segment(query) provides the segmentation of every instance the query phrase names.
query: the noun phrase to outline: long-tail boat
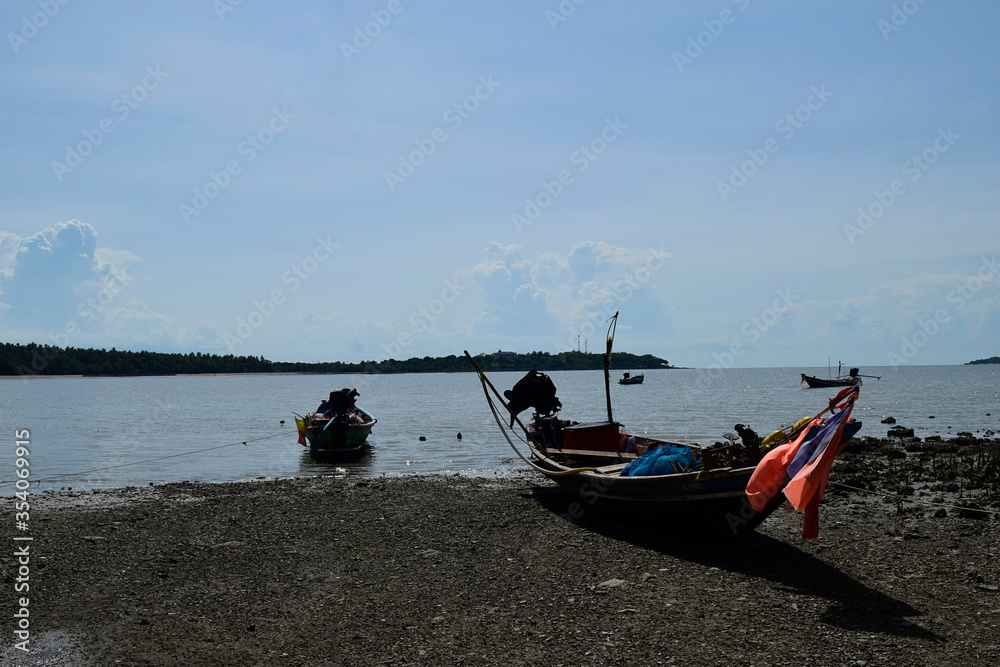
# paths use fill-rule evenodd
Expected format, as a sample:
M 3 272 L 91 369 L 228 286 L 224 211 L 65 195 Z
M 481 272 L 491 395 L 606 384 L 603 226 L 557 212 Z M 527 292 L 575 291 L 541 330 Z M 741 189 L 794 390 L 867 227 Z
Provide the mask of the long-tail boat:
M 546 375 L 532 371 L 502 396 L 466 351 L 479 377 L 492 414 L 511 447 L 526 464 L 576 496 L 582 506 L 612 506 L 622 511 L 666 518 L 705 519 L 739 536 L 751 531 L 782 504 L 780 492 L 761 512 L 753 509 L 746 496 L 747 486 L 763 456 L 774 447 L 793 440 L 809 440 L 831 420 L 838 420 L 835 447 L 840 448 L 862 427 L 860 422 L 848 419 L 859 388 L 844 389 L 820 413 L 776 430 L 762 440 L 752 430 L 738 423 L 735 428 L 739 435 L 726 434 L 721 441 L 709 445 L 655 438 L 635 434 L 612 417 L 608 368 L 617 312 L 610 323 L 605 361 L 605 385 L 607 397 L 607 420 L 584 423 L 559 418 L 561 403 L 555 395 L 555 388 Z M 530 454 L 523 454 L 510 436 L 522 434 Z M 530 406 L 535 409 L 527 425 L 517 415 Z M 510 413 L 510 423 L 501 417 L 503 412 Z

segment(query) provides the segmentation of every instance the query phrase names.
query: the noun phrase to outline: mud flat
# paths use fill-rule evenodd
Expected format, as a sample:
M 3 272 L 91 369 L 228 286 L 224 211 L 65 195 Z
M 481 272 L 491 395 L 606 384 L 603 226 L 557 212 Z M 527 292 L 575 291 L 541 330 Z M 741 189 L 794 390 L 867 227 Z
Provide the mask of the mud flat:
M 567 512 L 571 499 L 547 480 L 525 473 L 493 478 L 444 477 L 307 478 L 233 484 L 173 484 L 150 488 L 32 496 L 31 655 L 3 645 L 2 664 L 44 665 L 434 665 L 783 664 L 852 665 L 1000 665 L 1000 524 L 992 506 L 979 498 L 980 512 L 959 511 L 969 495 L 935 487 L 935 479 L 906 481 L 913 489 L 879 493 L 832 487 L 821 508 L 819 539 L 802 541 L 800 514 L 780 510 L 743 542 L 723 545 L 694 538 L 674 526 L 626 522 L 590 509 L 574 521 Z M 891 472 L 888 467 L 922 455 L 892 441 L 871 441 L 864 449 L 883 448 L 883 453 L 845 453 L 831 477 L 859 480 L 866 464 L 877 481 Z M 7 548 L 2 555 L 5 619 L 14 615 L 16 561 Z

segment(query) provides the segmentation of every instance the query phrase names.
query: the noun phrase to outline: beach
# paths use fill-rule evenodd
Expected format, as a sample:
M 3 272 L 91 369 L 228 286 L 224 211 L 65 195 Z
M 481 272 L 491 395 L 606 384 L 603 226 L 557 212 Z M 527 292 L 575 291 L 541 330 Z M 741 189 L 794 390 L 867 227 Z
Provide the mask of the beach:
M 675 526 L 629 521 L 590 508 L 574 520 L 568 511 L 572 499 L 549 481 L 524 471 L 489 478 L 454 475 L 307 478 L 224 484 L 177 483 L 151 487 L 31 495 L 30 655 L 4 644 L 3 664 L 102 665 L 402 665 L 813 664 L 830 665 L 915 664 L 993 665 L 1000 661 L 1000 525 L 995 514 L 960 512 L 937 504 L 831 487 L 821 508 L 819 539 L 801 539 L 801 514 L 780 509 L 749 537 L 733 545 L 693 537 Z M 11 592 L 18 565 L 8 548 L 2 558 L 5 586 Z M 4 595 L 4 616 L 13 617 L 16 595 Z

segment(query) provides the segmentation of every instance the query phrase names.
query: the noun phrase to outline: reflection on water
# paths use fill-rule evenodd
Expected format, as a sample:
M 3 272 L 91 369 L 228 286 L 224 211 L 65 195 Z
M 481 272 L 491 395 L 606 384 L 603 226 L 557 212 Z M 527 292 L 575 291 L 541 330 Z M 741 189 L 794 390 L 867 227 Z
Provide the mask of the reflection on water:
M 93 488 L 188 480 L 225 481 L 307 475 L 401 474 L 443 472 L 488 476 L 522 466 L 497 430 L 474 373 L 447 374 L 306 376 L 292 375 L 18 379 L 0 380 L 6 400 L 0 410 L 5 426 L 31 430 L 30 470 L 34 488 Z M 615 416 L 630 432 L 713 443 L 742 422 L 764 435 L 781 425 L 820 411 L 835 392 L 799 384 L 800 372 L 825 377 L 827 369 L 769 368 L 713 370 L 646 370 L 642 385 L 610 385 Z M 865 381 L 854 416 L 865 423 L 861 435 L 885 435 L 882 417 L 891 415 L 922 437 L 1000 429 L 1000 366 L 939 366 L 861 369 L 883 379 Z M 297 441 L 292 414 L 313 411 L 330 390 L 355 386 L 360 392 L 358 403 L 377 417 L 370 454 L 356 463 L 317 463 Z M 606 416 L 603 375 L 600 371 L 551 372 L 563 405 L 563 419 L 598 421 Z M 499 390 L 511 387 L 523 373 L 496 373 L 490 377 Z M 1 479 L 12 482 L 12 466 L 0 469 Z

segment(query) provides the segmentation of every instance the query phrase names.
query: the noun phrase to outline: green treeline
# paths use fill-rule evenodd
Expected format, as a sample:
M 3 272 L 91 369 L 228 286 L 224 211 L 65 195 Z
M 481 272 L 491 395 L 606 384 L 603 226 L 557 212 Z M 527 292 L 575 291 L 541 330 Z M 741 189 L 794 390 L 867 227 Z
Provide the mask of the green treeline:
M 987 364 L 1000 364 L 1000 357 L 996 356 L 991 357 L 968 362 L 966 365 Z
M 2 343 L 0 347 L 0 375 L 82 375 L 123 376 L 219 373 L 272 372 L 271 362 L 261 357 L 248 356 L 163 353 L 145 351 L 137 352 L 99 349 L 67 348 L 30 343 L 26 345 Z
M 367 361 L 358 363 L 336 362 L 310 363 L 269 361 L 263 357 L 191 353 L 185 354 L 74 348 L 62 348 L 49 345 L 0 343 L 0 376 L 33 375 L 57 375 L 120 376 L 225 373 L 253 373 L 286 372 L 329 374 L 350 373 L 411 373 L 472 371 L 472 366 L 464 356 L 427 357 L 402 360 Z M 480 354 L 475 357 L 477 363 L 484 371 L 518 371 L 593 370 L 603 368 L 603 355 L 572 352 L 551 354 L 544 351 L 524 354 Z M 669 367 L 667 360 L 651 355 L 636 355 L 622 352 L 612 354 L 610 365 L 612 369 L 636 370 Z

